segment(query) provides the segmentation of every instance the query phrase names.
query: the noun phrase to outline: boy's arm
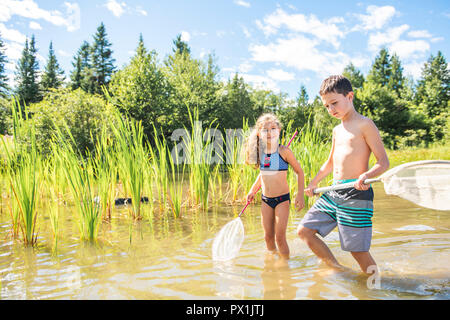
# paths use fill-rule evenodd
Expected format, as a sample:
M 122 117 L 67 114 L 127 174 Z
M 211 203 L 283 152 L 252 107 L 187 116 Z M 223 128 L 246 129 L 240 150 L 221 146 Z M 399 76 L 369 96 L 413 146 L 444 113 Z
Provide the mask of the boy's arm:
M 335 145 L 335 129 L 333 129 L 332 140 L 332 145 L 330 153 L 328 158 L 325 162 L 321 167 L 316 175 L 310 182 L 308 186 L 305 190 L 305 194 L 310 197 L 314 195 L 313 191 L 317 188 L 318 183 L 324 178 L 330 174 L 333 170 L 333 156 Z
M 355 183 L 355 188 L 361 190 L 367 190 L 369 187 L 369 185 L 364 185 L 364 180 L 375 177 L 381 174 L 386 171 L 389 167 L 389 160 L 384 147 L 381 137 L 377 128 L 373 121 L 368 118 L 364 123 L 362 129 L 363 135 L 367 144 L 374 155 L 377 161 L 375 165 L 367 171 L 360 175 L 359 179 Z

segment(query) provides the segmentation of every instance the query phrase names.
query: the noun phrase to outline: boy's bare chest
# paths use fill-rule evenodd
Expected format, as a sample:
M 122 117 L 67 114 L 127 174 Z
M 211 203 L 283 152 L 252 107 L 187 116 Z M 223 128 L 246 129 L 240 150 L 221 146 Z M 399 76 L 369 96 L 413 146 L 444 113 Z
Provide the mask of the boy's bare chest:
M 361 131 L 359 128 L 346 128 L 338 127 L 336 131 L 335 132 L 335 143 L 336 147 L 348 147 L 352 148 L 359 147 L 363 145 L 365 145 L 365 140 Z

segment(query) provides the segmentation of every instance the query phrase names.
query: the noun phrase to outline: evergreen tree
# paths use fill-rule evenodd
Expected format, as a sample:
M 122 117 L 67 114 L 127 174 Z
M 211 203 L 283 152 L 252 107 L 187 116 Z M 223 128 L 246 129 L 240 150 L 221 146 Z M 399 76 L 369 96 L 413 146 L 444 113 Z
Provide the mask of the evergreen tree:
M 112 54 L 113 52 L 110 47 L 112 45 L 107 38 L 106 30 L 103 21 L 98 28 L 96 33 L 94 36 L 94 41 L 91 48 L 91 65 L 93 76 L 93 82 L 92 87 L 89 88 L 89 92 L 93 91 L 93 93 L 102 93 L 102 86 L 107 85 L 115 69 L 114 65 L 115 59 L 112 58 Z
M 403 75 L 403 68 L 400 61 L 399 57 L 395 54 L 393 54 L 390 61 L 391 67 L 391 76 L 388 83 L 388 87 L 393 90 L 400 96 L 400 93 L 403 88 L 405 81 L 405 79 Z
M 52 42 L 50 42 L 49 49 L 49 54 L 47 64 L 43 73 L 40 84 L 43 91 L 46 92 L 51 88 L 55 88 L 56 89 L 62 86 L 64 79 L 65 79 L 64 72 L 60 67 L 58 62 L 54 53 L 53 46 Z
M 5 73 L 5 65 L 8 61 L 4 51 L 5 47 L 0 34 L 0 97 L 6 97 L 7 93 L 9 90 L 8 82 L 8 78 L 6 74 Z
M 421 79 L 418 81 L 417 92 L 417 103 L 419 104 L 419 108 L 429 120 L 430 124 L 430 135 L 432 140 L 439 140 L 443 138 L 450 108 L 450 72 L 448 69 L 448 65 L 440 50 L 436 56 L 431 55 L 427 62 L 423 66 Z
M 19 60 L 16 68 L 15 79 L 17 83 L 16 93 L 21 101 L 27 104 L 40 101 L 41 99 L 38 82 L 37 80 L 38 74 L 38 62 L 36 57 L 37 51 L 35 44 L 35 39 L 33 35 L 29 43 L 26 38 L 25 46 L 23 50 L 21 58 Z
M 72 64 L 74 68 L 70 76 L 71 80 L 71 88 L 74 90 L 81 87 L 88 92 L 86 83 L 89 79 L 86 79 L 86 74 L 89 74 L 88 70 L 90 69 L 90 47 L 88 42 L 84 41 L 77 53 Z
M 299 93 L 297 99 L 297 106 L 300 107 L 307 107 L 308 105 L 309 97 L 307 93 L 306 88 L 304 85 L 301 85 Z
M 391 59 L 387 49 L 383 48 L 380 51 L 374 62 L 370 71 L 368 75 L 368 80 L 374 83 L 384 86 L 388 85 L 390 79 L 392 74 Z
M 181 34 L 178 34 L 175 40 L 173 40 L 174 47 L 173 50 L 174 53 L 178 53 L 183 54 L 183 53 L 190 54 L 190 49 L 187 43 L 181 40 Z
M 145 46 L 141 35 L 136 51 L 129 64 L 114 74 L 109 85 L 109 90 L 111 93 L 113 102 L 118 108 L 122 112 L 139 121 L 142 121 L 145 135 L 149 137 L 154 133 L 153 126 L 166 130 L 173 124 L 173 115 L 168 102 L 167 91 L 168 93 L 167 82 L 161 69 L 157 62 L 156 51 L 148 51 Z
M 356 68 L 353 64 L 354 63 L 351 63 L 345 67 L 343 73 L 344 76 L 351 82 L 353 90 L 355 91 L 361 88 L 362 88 L 363 84 L 365 80 L 363 75 L 360 70 Z

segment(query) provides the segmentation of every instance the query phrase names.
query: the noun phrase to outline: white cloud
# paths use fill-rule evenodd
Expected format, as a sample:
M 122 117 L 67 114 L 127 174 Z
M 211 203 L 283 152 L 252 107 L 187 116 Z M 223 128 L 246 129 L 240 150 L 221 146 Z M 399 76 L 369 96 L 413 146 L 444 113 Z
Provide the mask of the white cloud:
M 298 33 L 304 33 L 313 35 L 316 38 L 332 44 L 337 48 L 340 44 L 338 40 L 346 35 L 337 27 L 336 23 L 340 23 L 343 21 L 339 17 L 335 17 L 324 22 L 320 21 L 316 16 L 312 14 L 308 16 L 301 14 L 291 14 L 287 13 L 279 7 L 275 12 L 265 17 L 262 23 L 260 20 L 256 20 L 256 24 L 265 34 L 267 36 L 277 33 L 280 28 L 285 27 L 290 31 Z
M 59 49 L 58 52 L 58 54 L 64 57 L 70 57 L 71 55 L 71 54 L 63 50 Z
M 368 47 L 370 51 L 377 51 L 382 47 L 395 42 L 399 40 L 400 36 L 409 29 L 409 25 L 404 24 L 400 26 L 387 29 L 386 32 L 378 32 L 370 35 L 368 42 Z
M 429 40 L 433 43 L 435 43 L 441 41 L 445 40 L 444 39 L 444 37 L 436 37 Z
M 253 65 L 249 64 L 251 63 L 246 62 L 239 64 L 238 71 L 241 73 L 247 73 L 253 69 Z
M 380 7 L 373 5 L 371 5 L 366 8 L 367 15 L 361 14 L 356 15 L 361 22 L 361 25 L 356 26 L 355 30 L 359 29 L 368 30 L 380 29 L 386 25 L 394 16 L 396 13 L 396 9 L 391 6 L 384 6 Z
M 327 52 L 317 48 L 319 41 L 314 39 L 307 38 L 301 35 L 297 35 L 288 39 L 279 39 L 267 45 L 250 45 L 249 49 L 252 55 L 252 60 L 259 62 L 270 62 L 279 63 L 285 66 L 295 68 L 300 71 L 307 70 L 313 71 L 322 76 L 332 74 L 336 74 L 341 73 L 345 66 L 350 62 L 350 58 L 343 52 Z
M 266 71 L 267 75 L 271 78 L 275 80 L 282 81 L 290 81 L 295 79 L 295 74 L 291 72 L 287 72 L 281 69 L 271 69 Z
M 256 89 L 267 89 L 272 91 L 276 93 L 280 92 L 280 88 L 277 85 L 275 81 L 267 77 L 259 75 L 243 74 L 241 74 L 242 78 L 247 82 L 251 83 Z
M 417 62 L 418 61 L 410 63 L 404 65 L 404 71 L 405 75 L 410 75 L 412 76 L 416 79 L 420 78 L 422 71 L 423 66 L 425 61 Z
M 181 40 L 185 42 L 189 42 L 189 41 L 191 37 L 190 33 L 186 31 L 181 31 Z
M 18 59 L 21 57 L 24 46 L 23 44 L 15 42 L 5 42 L 5 53 L 8 58 L 9 62 L 9 64 L 14 65 L 15 65 L 13 61 Z
M 394 52 L 398 55 L 400 59 L 416 58 L 422 56 L 420 55 L 430 50 L 430 46 L 429 43 L 423 40 L 418 40 L 410 41 L 404 40 L 400 40 L 395 42 L 389 47 L 390 51 Z
M 249 8 L 251 6 L 250 3 L 242 0 L 235 0 L 234 3 L 240 6 L 246 7 Z
M 31 0 L 18 1 L 16 0 L 2 0 L 0 3 L 0 22 L 7 22 L 13 15 L 17 15 L 26 18 L 37 20 L 41 19 L 58 26 L 65 26 L 68 31 L 73 31 L 78 29 L 80 24 L 80 10 L 78 4 L 74 3 L 65 2 L 64 5 L 66 8 L 66 15 L 57 10 L 46 10 L 39 8 L 39 5 L 35 1 Z
M 251 34 L 247 27 L 245 26 L 241 26 L 243 32 L 246 38 L 251 38 Z
M 114 0 L 108 0 L 106 4 L 105 5 L 108 10 L 112 12 L 114 16 L 119 17 L 125 12 L 126 5 L 124 2 L 120 3 Z
M 416 38 L 430 38 L 433 36 L 426 30 L 413 30 L 415 31 L 410 31 L 408 34 L 409 37 Z
M 14 29 L 9 29 L 2 23 L 0 23 L 0 33 L 3 39 L 21 43 L 25 43 L 26 37 L 26 36 L 19 31 Z
M 34 21 L 31 21 L 29 24 L 29 28 L 33 29 L 34 30 L 42 30 L 42 28 L 40 24 Z

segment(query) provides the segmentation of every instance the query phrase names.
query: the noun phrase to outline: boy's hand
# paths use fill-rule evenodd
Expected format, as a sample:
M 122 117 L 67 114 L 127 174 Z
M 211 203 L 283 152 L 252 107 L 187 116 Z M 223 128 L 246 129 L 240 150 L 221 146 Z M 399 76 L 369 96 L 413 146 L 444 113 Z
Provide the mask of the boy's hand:
M 305 207 L 304 196 L 305 195 L 303 195 L 299 193 L 298 193 L 295 199 L 295 206 L 299 212 L 301 210 Z
M 254 194 L 251 190 L 247 195 L 247 203 L 252 202 L 254 200 L 255 194 L 255 192 Z
M 366 174 L 367 173 L 364 173 L 360 175 L 357 181 L 355 181 L 354 188 L 358 190 L 368 190 L 370 186 L 371 185 L 368 185 L 364 184 L 364 181 L 368 178 Z
M 311 197 L 315 195 L 313 191 L 317 188 L 317 185 L 312 183 L 310 183 L 304 191 L 305 194 L 309 197 Z

